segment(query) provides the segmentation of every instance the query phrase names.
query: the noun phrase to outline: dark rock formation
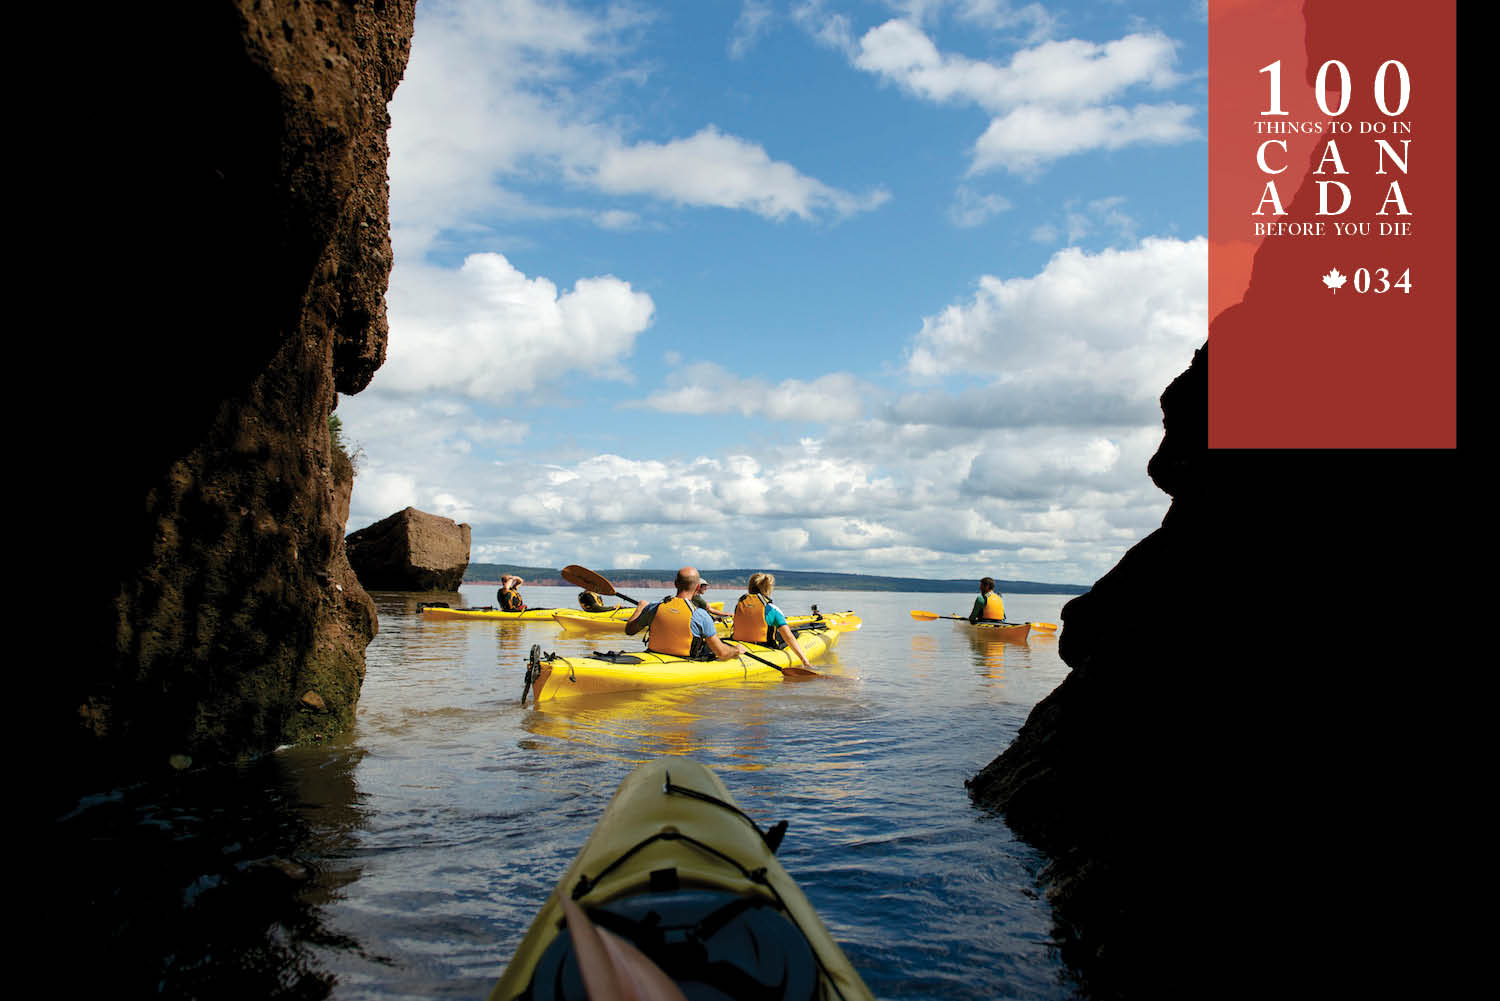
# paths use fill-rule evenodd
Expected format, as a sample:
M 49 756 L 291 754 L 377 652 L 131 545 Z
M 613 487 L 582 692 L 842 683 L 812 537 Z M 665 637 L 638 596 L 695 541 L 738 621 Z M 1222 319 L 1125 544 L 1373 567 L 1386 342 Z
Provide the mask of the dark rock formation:
M 471 533 L 470 525 L 408 507 L 403 510 L 349 535 L 345 541 L 349 561 L 362 584 L 372 590 L 421 591 L 457 591 L 469 564 Z
M 62 362 L 67 386 L 96 419 L 97 444 L 65 475 L 63 512 L 84 534 L 90 566 L 75 615 L 68 670 L 49 675 L 45 695 L 61 764 L 79 782 L 95 781 L 112 768 L 221 760 L 339 731 L 351 721 L 363 674 L 363 651 L 376 627 L 374 607 L 348 567 L 342 547 L 350 484 L 333 482 L 328 421 L 338 393 L 360 392 L 383 360 L 387 333 L 383 297 L 389 271 L 386 108 L 404 69 L 413 26 L 414 0 L 211 2 L 91 10 L 56 28 L 70 43 L 67 70 L 52 77 L 66 110 L 33 140 L 57 158 L 40 200 L 57 212 L 49 230 L 59 288 L 32 291 L 76 337 Z M 81 283 L 70 264 L 88 244 L 84 237 L 106 241 L 114 252 L 94 255 Z
M 1174 497 L 1162 527 L 1131 549 L 1090 591 L 1065 605 L 1059 650 L 1073 671 L 1032 713 L 1012 745 L 968 783 L 975 802 L 1001 810 L 1011 828 L 1051 856 L 1041 879 L 1054 906 L 1064 953 L 1097 997 L 1259 996 L 1291 981 L 1304 996 L 1402 982 L 1410 994 L 1438 973 L 1405 967 L 1409 914 L 1438 906 L 1412 899 L 1440 892 L 1423 870 L 1464 755 L 1443 750 L 1464 728 L 1427 732 L 1452 711 L 1442 684 L 1409 678 L 1411 660 L 1438 667 L 1460 660 L 1446 635 L 1401 615 L 1434 600 L 1457 623 L 1467 599 L 1441 586 L 1461 558 L 1440 540 L 1444 516 L 1464 476 L 1452 453 L 1208 452 L 1205 440 L 1206 348 L 1161 397 L 1168 435 L 1150 465 L 1152 478 Z M 1433 591 L 1400 596 L 1382 584 L 1394 577 Z

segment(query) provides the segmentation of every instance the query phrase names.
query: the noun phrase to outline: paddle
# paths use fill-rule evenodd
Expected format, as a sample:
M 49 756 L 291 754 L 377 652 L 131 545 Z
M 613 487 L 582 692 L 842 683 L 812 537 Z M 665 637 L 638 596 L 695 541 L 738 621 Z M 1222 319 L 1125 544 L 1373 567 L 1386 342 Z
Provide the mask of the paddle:
M 922 621 L 927 621 L 939 619 L 951 619 L 961 621 L 969 621 L 966 616 L 942 615 L 928 611 L 916 610 L 911 610 L 910 615 L 915 619 Z M 1060 628 L 1058 624 L 1043 622 L 1031 622 L 1030 624 L 1034 629 L 1054 631 Z
M 568 565 L 559 572 L 563 579 L 575 585 L 600 594 L 618 597 L 632 605 L 639 605 L 639 601 L 616 591 L 612 583 L 607 579 L 593 571 L 577 565 Z
M 774 668 L 785 676 L 798 677 L 823 677 L 815 671 L 797 666 L 782 667 L 753 653 L 741 646 L 742 655 L 747 656 L 766 665 Z

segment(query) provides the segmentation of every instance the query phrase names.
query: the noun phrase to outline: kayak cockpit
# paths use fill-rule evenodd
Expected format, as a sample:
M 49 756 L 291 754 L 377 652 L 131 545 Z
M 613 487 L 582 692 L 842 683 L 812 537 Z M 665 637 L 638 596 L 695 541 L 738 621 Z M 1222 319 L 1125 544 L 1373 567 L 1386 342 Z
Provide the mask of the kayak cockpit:
M 772 899 L 711 889 L 676 886 L 676 869 L 652 872 L 652 889 L 586 908 L 587 917 L 596 925 L 633 944 L 673 980 L 690 1001 L 753 998 L 769 1001 L 812 1001 L 820 995 L 820 971 L 817 959 L 804 935 Z M 541 956 L 528 989 L 521 997 L 534 1001 L 589 1001 L 571 935 L 565 925 Z

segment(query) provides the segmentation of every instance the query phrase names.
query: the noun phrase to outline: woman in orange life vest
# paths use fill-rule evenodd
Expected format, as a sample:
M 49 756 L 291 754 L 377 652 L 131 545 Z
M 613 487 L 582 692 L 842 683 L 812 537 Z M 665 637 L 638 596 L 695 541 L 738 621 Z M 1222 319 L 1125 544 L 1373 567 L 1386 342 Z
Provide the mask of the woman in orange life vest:
M 770 646 L 789 648 L 798 656 L 804 668 L 810 668 L 810 664 L 797 642 L 784 614 L 771 600 L 775 580 L 772 574 L 755 573 L 747 580 L 747 592 L 737 603 L 734 615 L 733 638 L 738 641 L 752 642 Z
M 994 579 L 984 576 L 979 583 L 979 593 L 968 617 L 970 624 L 982 621 L 1003 621 L 1005 617 L 1004 605 L 1001 597 L 994 589 Z
M 724 660 L 736 658 L 743 653 L 743 648 L 720 641 L 708 610 L 697 606 L 692 601 L 697 594 L 701 576 L 694 567 L 682 567 L 674 578 L 675 595 L 653 603 L 638 606 L 626 624 L 626 635 L 634 635 L 649 626 L 647 649 L 653 652 L 682 657 Z
M 503 574 L 500 581 L 500 587 L 497 593 L 497 601 L 501 610 L 515 612 L 525 611 L 526 606 L 517 589 L 524 581 L 518 576 Z

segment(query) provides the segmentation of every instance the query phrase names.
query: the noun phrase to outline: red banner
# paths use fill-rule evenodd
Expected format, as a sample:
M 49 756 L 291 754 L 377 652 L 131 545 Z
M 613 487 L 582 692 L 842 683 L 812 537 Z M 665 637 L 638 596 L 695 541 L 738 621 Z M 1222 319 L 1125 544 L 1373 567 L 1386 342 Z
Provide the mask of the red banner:
M 1456 4 L 1451 0 L 1416 5 L 1388 0 L 1211 0 L 1209 11 L 1209 445 L 1213 448 L 1452 448 L 1456 446 Z

